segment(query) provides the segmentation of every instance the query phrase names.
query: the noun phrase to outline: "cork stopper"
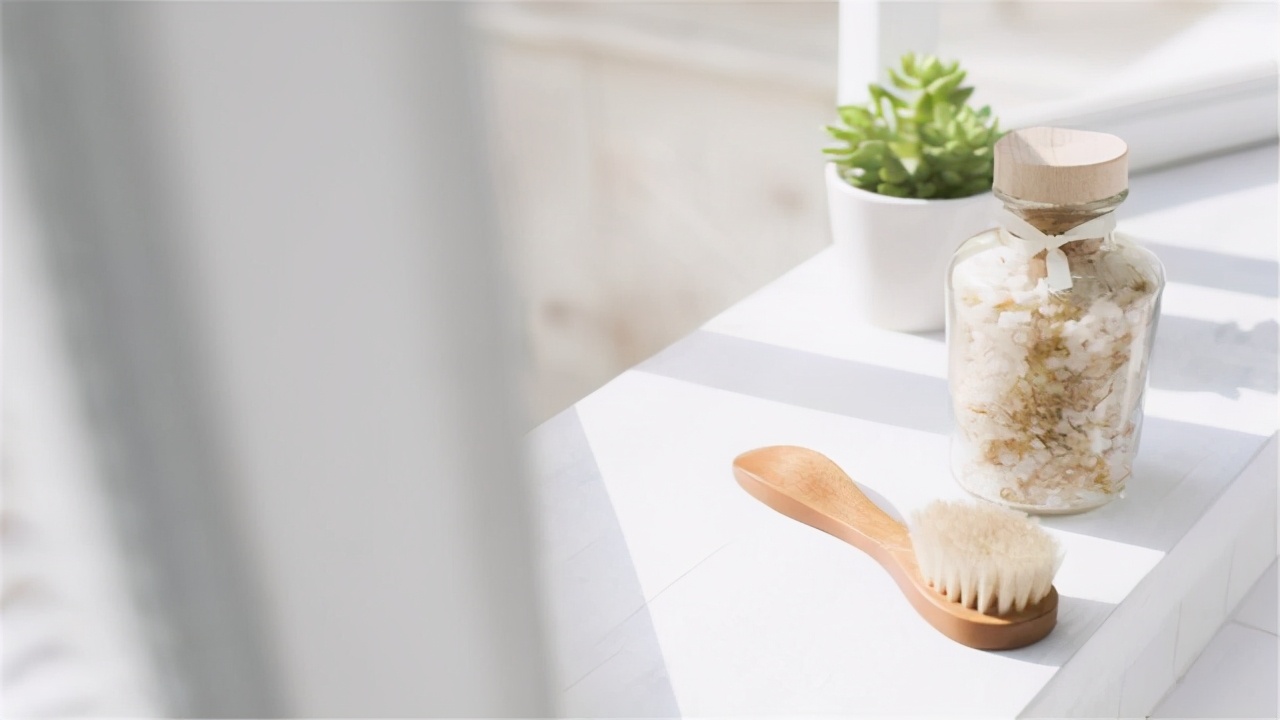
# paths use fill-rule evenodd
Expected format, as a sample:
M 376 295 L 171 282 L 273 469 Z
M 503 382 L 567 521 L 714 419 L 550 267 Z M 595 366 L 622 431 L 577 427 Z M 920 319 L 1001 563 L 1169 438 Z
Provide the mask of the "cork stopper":
M 1127 145 L 1118 137 L 1103 133 L 1051 127 L 1035 127 L 1008 132 L 994 146 L 994 189 L 1001 194 L 1022 200 L 1063 205 L 1085 204 L 1110 198 L 1126 190 L 1128 186 Z

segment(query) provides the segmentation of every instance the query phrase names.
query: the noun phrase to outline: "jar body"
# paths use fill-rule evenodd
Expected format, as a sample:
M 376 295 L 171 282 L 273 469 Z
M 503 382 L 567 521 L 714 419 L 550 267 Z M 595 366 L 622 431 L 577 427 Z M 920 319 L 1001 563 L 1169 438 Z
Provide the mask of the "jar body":
M 1073 279 L 1068 289 L 1051 289 L 1044 271 L 1044 251 L 1032 256 L 998 228 L 968 239 L 955 254 L 947 278 L 947 333 L 950 389 L 955 426 L 951 450 L 952 471 L 960 485 L 977 496 L 1029 512 L 1048 514 L 1078 512 L 1103 505 L 1120 495 L 1132 471 L 1142 423 L 1142 405 L 1164 278 L 1160 263 L 1153 254 L 1118 234 L 1063 245 Z

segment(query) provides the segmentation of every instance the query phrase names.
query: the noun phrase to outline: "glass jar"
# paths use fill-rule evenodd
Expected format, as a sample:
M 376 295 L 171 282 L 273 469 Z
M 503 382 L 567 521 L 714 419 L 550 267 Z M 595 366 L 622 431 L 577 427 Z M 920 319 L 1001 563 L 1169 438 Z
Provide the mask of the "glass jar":
M 951 453 L 952 471 L 960 485 L 977 496 L 1029 512 L 1045 514 L 1077 512 L 1101 506 L 1120 494 L 1131 474 L 1141 431 L 1143 398 L 1164 279 L 1162 265 L 1152 253 L 1113 231 L 1112 211 L 1126 198 L 1127 188 L 1099 200 L 1060 203 L 1016 197 L 1000 185 L 998 172 L 995 195 L 1004 202 L 1001 225 L 965 241 L 953 257 L 946 284 L 949 379 L 955 424 Z

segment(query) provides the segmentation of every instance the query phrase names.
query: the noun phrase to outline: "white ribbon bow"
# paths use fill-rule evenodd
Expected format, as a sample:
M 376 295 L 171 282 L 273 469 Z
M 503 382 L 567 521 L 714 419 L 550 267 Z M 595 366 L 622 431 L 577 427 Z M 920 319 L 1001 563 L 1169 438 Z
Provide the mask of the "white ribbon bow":
M 1007 209 L 1001 209 L 1000 221 L 1003 230 L 1031 257 L 1042 251 L 1046 252 L 1047 283 L 1051 292 L 1070 289 L 1073 283 L 1067 256 L 1060 247 L 1069 242 L 1107 236 L 1115 229 L 1116 221 L 1113 212 L 1100 216 L 1058 235 L 1047 235 Z

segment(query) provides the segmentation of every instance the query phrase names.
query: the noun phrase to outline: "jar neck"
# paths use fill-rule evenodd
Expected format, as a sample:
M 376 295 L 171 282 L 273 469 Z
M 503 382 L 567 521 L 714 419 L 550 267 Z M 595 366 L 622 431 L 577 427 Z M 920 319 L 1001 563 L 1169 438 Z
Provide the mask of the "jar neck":
M 1113 211 L 1124 201 L 1128 193 L 1127 189 L 1111 197 L 1087 203 L 1075 204 L 1057 204 L 1026 200 L 1007 195 L 998 190 L 994 191 L 995 196 L 1003 202 L 1005 208 L 1042 232 L 1051 235 L 1061 234 L 1077 226 Z

